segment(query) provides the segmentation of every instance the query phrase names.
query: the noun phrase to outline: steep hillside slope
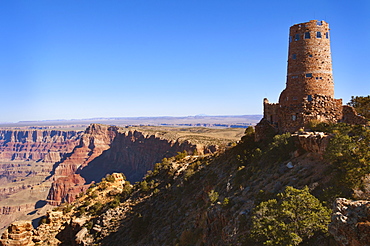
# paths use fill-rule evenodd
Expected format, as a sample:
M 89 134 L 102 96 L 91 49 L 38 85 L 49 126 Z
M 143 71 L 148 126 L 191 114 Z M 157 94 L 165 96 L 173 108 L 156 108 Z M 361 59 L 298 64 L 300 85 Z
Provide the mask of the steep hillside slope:
M 309 133 L 291 137 L 287 134 L 275 137 L 270 143 L 254 143 L 251 136 L 246 136 L 240 144 L 221 153 L 202 156 L 187 156 L 181 155 L 171 158 L 165 158 L 147 173 L 145 180 L 132 185 L 127 181 L 119 189 L 113 188 L 116 178 L 108 176 L 100 183 L 91 187 L 75 201 L 63 204 L 58 211 L 50 212 L 38 229 L 33 232 L 32 240 L 40 244 L 61 245 L 260 245 L 250 237 L 253 210 L 257 204 L 268 199 L 274 198 L 276 194 L 282 192 L 285 186 L 293 186 L 297 188 L 308 186 L 311 192 L 324 201 L 331 201 L 332 193 L 327 189 L 333 185 L 335 174 L 331 166 L 318 151 L 326 148 L 328 135 Z M 305 238 L 307 245 L 336 245 L 332 238 L 323 233 L 317 233 L 312 239 Z M 4 242 L 9 242 L 9 236 L 5 236 Z M 14 233 L 9 228 L 8 235 Z

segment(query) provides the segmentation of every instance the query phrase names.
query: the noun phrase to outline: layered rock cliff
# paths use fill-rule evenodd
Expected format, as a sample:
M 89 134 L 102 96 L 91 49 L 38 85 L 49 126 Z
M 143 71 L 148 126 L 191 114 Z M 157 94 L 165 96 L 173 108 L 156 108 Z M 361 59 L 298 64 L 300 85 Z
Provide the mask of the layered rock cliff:
M 55 168 L 52 180 L 54 181 L 48 197 L 49 202 L 55 206 L 65 201 L 71 202 L 76 195 L 87 188 L 86 184 L 93 182 L 99 181 L 107 174 L 115 172 L 124 173 L 129 181 L 137 181 L 141 179 L 148 170 L 152 169 L 156 162 L 160 162 L 163 158 L 175 156 L 179 152 L 187 151 L 188 153 L 192 153 L 196 150 L 199 154 L 210 153 L 214 152 L 229 141 L 225 140 L 220 143 L 220 139 L 216 139 L 208 138 L 200 140 L 199 137 L 192 140 L 188 137 L 180 136 L 175 133 L 163 131 L 154 131 L 135 128 L 121 128 L 98 124 L 92 124 L 86 130 L 81 138 L 79 143 L 68 157 Z
M 78 143 L 83 131 L 44 130 L 0 130 L 0 230 L 16 219 L 38 208 L 46 198 L 50 187 L 50 182 L 45 182 L 46 177 L 50 176 L 54 163 L 59 161 L 70 153 Z
M 50 130 L 0 130 L 0 160 L 4 161 L 13 160 L 20 160 L 52 162 L 57 162 L 68 153 L 72 151 L 78 142 L 82 131 L 72 131 Z

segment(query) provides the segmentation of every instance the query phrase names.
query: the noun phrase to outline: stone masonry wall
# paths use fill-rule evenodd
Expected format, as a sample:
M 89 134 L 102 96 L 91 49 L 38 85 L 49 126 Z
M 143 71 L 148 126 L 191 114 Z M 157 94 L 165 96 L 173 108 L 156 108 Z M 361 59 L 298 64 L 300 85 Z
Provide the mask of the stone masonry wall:
M 287 81 L 286 89 L 282 92 L 279 101 L 282 106 L 299 103 L 309 95 L 324 95 L 334 97 L 334 86 L 332 74 L 332 65 L 330 47 L 329 24 L 323 21 L 312 20 L 308 22 L 294 25 L 290 28 Z

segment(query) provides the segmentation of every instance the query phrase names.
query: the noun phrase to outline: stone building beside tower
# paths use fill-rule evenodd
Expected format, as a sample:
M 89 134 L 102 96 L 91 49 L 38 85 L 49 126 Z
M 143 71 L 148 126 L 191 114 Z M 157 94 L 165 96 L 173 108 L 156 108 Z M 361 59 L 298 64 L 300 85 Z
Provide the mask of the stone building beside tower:
M 334 84 L 332 72 L 332 64 L 330 46 L 330 31 L 328 23 L 321 21 L 312 20 L 308 22 L 294 25 L 290 27 L 288 61 L 286 88 L 281 92 L 278 103 L 270 103 L 266 97 L 264 100 L 264 114 L 263 119 L 256 125 L 256 136 L 257 140 L 262 139 L 267 131 L 273 131 L 277 133 L 294 132 L 303 127 L 309 122 L 313 120 L 336 123 L 337 122 L 344 122 L 352 124 L 366 124 L 367 120 L 363 116 L 358 116 L 353 107 L 342 105 L 342 99 L 334 99 Z

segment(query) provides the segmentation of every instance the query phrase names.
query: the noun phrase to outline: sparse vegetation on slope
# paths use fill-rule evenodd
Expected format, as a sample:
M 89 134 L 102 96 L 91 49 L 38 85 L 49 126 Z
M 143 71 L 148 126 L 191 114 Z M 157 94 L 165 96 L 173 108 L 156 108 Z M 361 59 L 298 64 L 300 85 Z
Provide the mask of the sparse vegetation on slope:
M 297 143 L 295 137 L 288 134 L 277 135 L 264 142 L 255 143 L 253 128 L 247 129 L 240 143 L 222 153 L 200 156 L 181 152 L 176 156 L 164 159 L 148 172 L 143 180 L 132 185 L 126 181 L 117 186 L 111 175 L 106 177 L 102 182 L 92 186 L 73 203 L 64 205 L 64 226 L 57 232 L 59 240 L 65 243 L 71 243 L 75 234 L 84 232 L 82 239 L 86 244 L 107 245 L 320 245 L 330 242 L 330 236 L 325 232 L 329 222 L 328 215 L 340 182 L 342 192 L 351 190 L 352 185 L 340 177 L 350 176 L 354 167 L 345 165 L 346 169 L 340 170 L 341 165 L 349 161 L 356 160 L 364 165 L 362 175 L 366 174 L 366 166 L 362 161 L 366 153 L 356 148 L 365 148 L 369 138 L 367 128 L 344 125 L 316 125 L 317 129 L 322 128 L 333 134 L 325 156 L 311 152 L 305 152 Z M 347 139 L 357 147 L 350 150 L 346 149 Z M 41 228 L 47 228 L 48 222 L 44 222 Z M 65 238 L 68 230 L 72 236 Z M 79 222 L 82 227 L 76 227 Z

